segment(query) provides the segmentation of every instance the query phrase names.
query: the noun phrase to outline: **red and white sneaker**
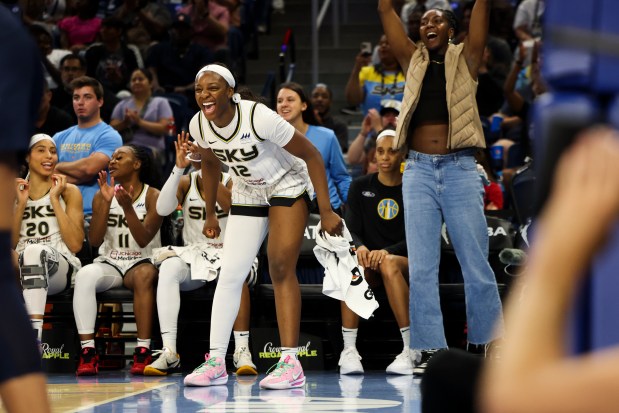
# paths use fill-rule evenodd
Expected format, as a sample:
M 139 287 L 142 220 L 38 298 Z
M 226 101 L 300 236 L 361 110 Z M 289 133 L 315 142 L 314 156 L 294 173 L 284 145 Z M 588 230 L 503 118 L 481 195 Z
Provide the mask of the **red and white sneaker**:
M 76 373 L 77 376 L 90 376 L 98 374 L 98 356 L 94 347 L 84 347 L 81 351 L 78 365 Z
M 152 363 L 152 357 L 151 350 L 148 348 L 139 346 L 135 348 L 133 357 L 134 359 L 133 364 L 129 372 L 134 375 L 143 375 L 146 366 Z
M 260 381 L 260 387 L 264 389 L 270 389 L 277 390 L 297 388 L 302 387 L 306 381 L 302 366 L 297 359 L 288 355 L 279 359 L 279 362 L 270 369 L 267 373 L 267 377 Z
M 225 361 L 219 357 L 212 357 L 207 353 L 205 356 L 205 362 L 199 366 L 191 373 L 185 377 L 184 382 L 185 386 L 208 386 L 223 385 L 227 383 L 228 379 L 228 375 L 226 370 Z

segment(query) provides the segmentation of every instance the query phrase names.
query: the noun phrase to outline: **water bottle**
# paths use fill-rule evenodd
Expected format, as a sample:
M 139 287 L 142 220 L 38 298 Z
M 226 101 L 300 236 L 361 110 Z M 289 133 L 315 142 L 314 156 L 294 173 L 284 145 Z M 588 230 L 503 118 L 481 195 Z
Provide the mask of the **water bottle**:
M 182 232 L 184 225 L 184 219 L 182 207 L 180 203 L 175 210 L 172 215 L 172 232 L 173 240 L 176 245 L 182 245 L 182 239 L 181 241 Z
M 173 141 L 176 140 L 176 129 L 174 117 L 170 117 L 168 121 L 167 129 L 167 133 L 168 137 L 172 139 Z
M 504 148 L 500 145 L 494 145 L 490 147 L 491 163 L 492 168 L 496 172 L 502 171 L 504 165 L 503 164 Z

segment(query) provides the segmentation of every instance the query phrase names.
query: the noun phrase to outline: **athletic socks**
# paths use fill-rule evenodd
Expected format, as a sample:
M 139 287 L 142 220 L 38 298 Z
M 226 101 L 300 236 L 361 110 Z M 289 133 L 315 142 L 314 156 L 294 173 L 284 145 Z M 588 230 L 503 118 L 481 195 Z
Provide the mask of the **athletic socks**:
M 404 346 L 405 349 L 410 348 L 410 326 L 405 327 L 399 329 L 403 340 Z
M 344 348 L 352 347 L 356 347 L 356 342 L 358 329 L 357 328 L 353 329 L 350 329 L 342 327 L 342 331 L 344 344 Z
M 151 339 L 143 339 L 137 338 L 137 347 L 144 347 L 148 349 L 150 349 L 151 341 Z
M 163 348 L 164 347 L 169 349 L 171 353 L 175 354 L 177 353 L 176 346 L 176 338 L 175 336 L 173 340 L 167 337 L 166 338 L 166 333 L 162 333 Z
M 94 348 L 95 348 L 95 341 L 94 339 L 90 339 L 88 340 L 84 340 L 80 341 L 81 348 L 83 349 L 87 347 Z
M 243 347 L 249 348 L 249 331 L 234 331 L 235 350 L 240 348 Z
M 292 358 L 296 360 L 297 358 L 298 351 L 298 347 L 281 347 L 282 358 L 286 358 L 284 357 L 289 356 Z
M 42 335 L 43 319 L 30 319 L 32 327 L 36 332 L 37 338 L 40 343 L 42 340 Z

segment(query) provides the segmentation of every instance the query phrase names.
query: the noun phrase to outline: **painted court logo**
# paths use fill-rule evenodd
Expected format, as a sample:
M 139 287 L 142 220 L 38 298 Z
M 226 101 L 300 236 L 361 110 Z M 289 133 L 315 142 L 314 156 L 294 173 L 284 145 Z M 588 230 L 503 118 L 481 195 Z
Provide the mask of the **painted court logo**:
M 48 343 L 41 343 L 42 359 L 59 359 L 70 360 L 70 354 L 64 352 L 64 343 L 59 347 L 55 348 L 51 347 Z
M 274 359 L 279 359 L 281 356 L 281 347 L 275 347 L 272 342 L 266 342 L 262 352 L 259 352 L 259 358 Z M 318 357 L 318 350 L 310 349 L 311 341 L 308 341 L 306 345 L 298 347 L 298 357 Z

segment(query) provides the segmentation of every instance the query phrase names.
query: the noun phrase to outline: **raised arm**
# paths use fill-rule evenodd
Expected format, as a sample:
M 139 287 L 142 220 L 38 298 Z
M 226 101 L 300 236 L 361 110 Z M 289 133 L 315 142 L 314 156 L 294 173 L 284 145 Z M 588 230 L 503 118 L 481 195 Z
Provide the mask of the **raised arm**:
M 348 104 L 353 105 L 358 105 L 362 103 L 365 98 L 362 85 L 360 84 L 359 77 L 362 68 L 369 64 L 371 57 L 363 56 L 360 52 L 355 59 L 355 63 L 345 87 L 345 96 Z
M 412 56 L 416 49 L 415 44 L 407 35 L 401 20 L 395 11 L 391 0 L 379 0 L 378 7 L 378 12 L 382 23 L 383 29 L 389 43 L 390 47 L 399 63 L 402 68 L 403 73 L 407 73 L 408 67 Z
M 481 63 L 487 40 L 489 24 L 490 8 L 490 0 L 476 0 L 471 13 L 468 36 L 464 40 L 464 53 L 471 76 L 476 80 L 478 70 Z
M 166 216 L 172 213 L 180 202 L 181 203 L 189 186 L 180 182 L 183 181 L 188 181 L 188 178 L 183 179 L 184 175 L 184 170 L 190 165 L 190 161 L 186 159 L 187 151 L 186 146 L 189 140 L 189 133 L 183 131 L 177 135 L 177 139 L 174 143 L 175 147 L 175 166 L 162 188 L 159 196 L 157 200 L 157 213 L 161 216 Z
M 52 175 L 52 181 L 53 183 L 50 192 L 50 201 L 56 217 L 62 239 L 71 252 L 76 253 L 80 251 L 83 245 L 84 237 L 84 225 L 83 202 L 81 193 L 76 186 L 66 182 L 66 177 L 59 175 Z M 65 208 L 63 208 L 60 202 L 61 196 L 65 203 Z
M 91 245 L 98 248 L 103 242 L 105 234 L 107 230 L 107 224 L 111 203 L 114 196 L 114 179 L 112 176 L 109 186 L 107 182 L 107 172 L 104 171 L 99 172 L 98 182 L 100 189 L 95 195 L 92 202 L 93 212 L 90 224 L 88 237 Z
M 119 186 L 115 188 L 115 197 L 120 205 L 123 209 L 128 227 L 134 239 L 141 248 L 146 247 L 151 241 L 160 229 L 163 218 L 156 213 L 156 203 L 160 192 L 155 188 L 149 187 L 146 196 L 145 206 L 147 211 L 143 221 L 140 220 L 133 206 L 133 196 L 135 188 L 126 188 Z

